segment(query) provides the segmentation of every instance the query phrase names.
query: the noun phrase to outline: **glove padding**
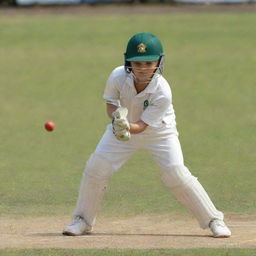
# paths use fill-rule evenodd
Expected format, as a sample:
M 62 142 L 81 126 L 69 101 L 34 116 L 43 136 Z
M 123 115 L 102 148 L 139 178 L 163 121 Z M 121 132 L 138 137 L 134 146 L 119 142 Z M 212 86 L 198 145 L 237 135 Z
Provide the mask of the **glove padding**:
M 130 140 L 131 136 L 129 131 L 125 129 L 118 131 L 114 131 L 114 134 L 117 139 L 121 141 L 126 141 Z
M 113 120 L 112 122 L 115 127 L 117 126 L 123 129 L 130 129 L 130 127 L 129 123 L 127 119 L 128 111 L 128 109 L 123 107 L 120 107 L 116 109 L 112 114 Z
M 119 107 L 112 113 L 113 121 L 112 119 L 113 132 L 117 139 L 123 141 L 127 141 L 129 140 L 131 136 L 129 131 L 130 127 L 130 125 L 127 119 L 128 109 L 123 107 Z

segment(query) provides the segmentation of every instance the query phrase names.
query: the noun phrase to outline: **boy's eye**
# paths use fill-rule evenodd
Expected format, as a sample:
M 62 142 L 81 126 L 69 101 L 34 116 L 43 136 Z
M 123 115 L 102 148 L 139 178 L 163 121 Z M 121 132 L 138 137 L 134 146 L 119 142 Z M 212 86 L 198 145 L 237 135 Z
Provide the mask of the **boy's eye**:
M 154 64 L 153 63 L 149 61 L 150 62 L 142 62 L 144 63 L 138 62 L 134 62 L 133 65 L 135 68 L 151 68 Z

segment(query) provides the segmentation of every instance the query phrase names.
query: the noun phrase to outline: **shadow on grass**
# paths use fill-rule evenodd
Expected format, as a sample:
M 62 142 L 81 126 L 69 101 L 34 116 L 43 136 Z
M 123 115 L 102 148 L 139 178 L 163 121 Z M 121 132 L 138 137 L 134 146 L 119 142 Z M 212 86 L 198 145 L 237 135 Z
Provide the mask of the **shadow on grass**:
M 75 237 L 96 237 L 103 236 L 101 237 L 108 236 L 136 236 L 155 237 L 199 237 L 206 238 L 213 237 L 210 235 L 204 235 L 186 234 L 162 234 L 144 233 L 94 233 L 92 234 L 88 234 L 81 236 L 72 236 Z M 67 237 L 70 235 L 62 235 L 62 233 L 31 233 L 26 235 L 26 236 L 45 237 Z

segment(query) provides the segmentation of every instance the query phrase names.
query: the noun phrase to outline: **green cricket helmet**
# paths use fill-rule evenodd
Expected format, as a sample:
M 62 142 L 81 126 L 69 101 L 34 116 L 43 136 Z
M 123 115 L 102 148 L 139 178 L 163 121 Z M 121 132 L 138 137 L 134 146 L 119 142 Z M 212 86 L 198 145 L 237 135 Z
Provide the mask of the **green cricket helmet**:
M 132 61 L 159 61 L 158 66 L 158 68 L 162 68 L 162 57 L 164 56 L 162 44 L 160 40 L 154 35 L 150 33 L 138 33 L 131 37 L 127 45 L 126 52 L 124 53 L 125 59 L 125 68 L 127 72 L 131 72 L 130 63 Z

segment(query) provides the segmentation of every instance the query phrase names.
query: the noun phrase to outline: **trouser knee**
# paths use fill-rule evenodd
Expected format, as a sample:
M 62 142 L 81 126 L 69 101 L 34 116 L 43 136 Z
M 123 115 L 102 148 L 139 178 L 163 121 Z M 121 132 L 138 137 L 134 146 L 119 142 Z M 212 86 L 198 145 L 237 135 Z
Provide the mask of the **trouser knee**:
M 175 188 L 184 187 L 188 186 L 190 183 L 197 179 L 197 178 L 193 176 L 186 166 L 182 165 L 174 165 L 167 168 L 163 169 L 162 176 L 162 180 L 166 187 L 167 187 L 171 189 Z
M 104 156 L 94 153 L 93 153 L 88 160 L 86 164 L 85 170 L 83 175 L 87 177 L 91 180 L 96 183 L 100 183 L 106 181 L 113 173 L 113 168 L 111 162 L 104 157 Z

